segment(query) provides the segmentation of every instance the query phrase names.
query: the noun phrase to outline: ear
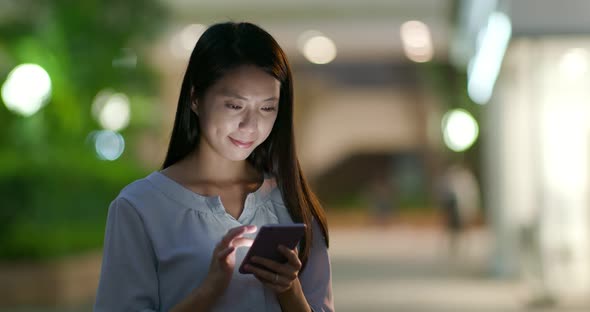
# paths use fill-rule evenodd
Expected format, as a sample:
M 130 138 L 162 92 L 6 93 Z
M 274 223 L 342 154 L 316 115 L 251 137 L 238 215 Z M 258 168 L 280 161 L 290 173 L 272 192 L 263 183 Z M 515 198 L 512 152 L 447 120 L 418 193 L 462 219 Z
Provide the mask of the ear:
M 191 101 L 191 109 L 197 116 L 199 115 L 198 110 L 198 101 L 193 88 L 192 90 L 191 88 L 191 97 L 190 95 Z
M 191 101 L 191 109 L 197 116 L 199 115 L 198 108 L 198 103 L 197 99 L 195 99 Z

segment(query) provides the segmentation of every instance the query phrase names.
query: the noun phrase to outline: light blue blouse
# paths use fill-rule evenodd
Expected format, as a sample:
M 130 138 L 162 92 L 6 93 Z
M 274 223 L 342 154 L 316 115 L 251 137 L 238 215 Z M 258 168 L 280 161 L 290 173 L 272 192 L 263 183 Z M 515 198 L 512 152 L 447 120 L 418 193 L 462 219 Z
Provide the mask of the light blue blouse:
M 101 273 L 94 310 L 96 312 L 135 311 L 167 311 L 188 296 L 191 291 L 202 283 L 208 272 L 213 249 L 228 230 L 237 226 L 251 224 L 261 226 L 266 224 L 293 223 L 274 179 L 266 177 L 261 187 L 247 196 L 242 214 L 237 220 L 225 211 L 219 196 L 206 197 L 194 193 L 156 170 L 145 178 L 136 181 L 125 187 L 109 207 L 105 235 Z M 236 264 L 232 279 L 224 295 L 216 303 L 212 311 L 281 311 L 276 295 L 250 274 L 240 274 L 237 269 L 249 248 L 239 248 L 236 252 Z M 314 221 L 312 229 L 314 236 L 307 265 L 299 276 L 303 291 L 308 302 L 314 311 L 334 311 L 331 283 L 331 271 L 328 251 L 319 225 Z

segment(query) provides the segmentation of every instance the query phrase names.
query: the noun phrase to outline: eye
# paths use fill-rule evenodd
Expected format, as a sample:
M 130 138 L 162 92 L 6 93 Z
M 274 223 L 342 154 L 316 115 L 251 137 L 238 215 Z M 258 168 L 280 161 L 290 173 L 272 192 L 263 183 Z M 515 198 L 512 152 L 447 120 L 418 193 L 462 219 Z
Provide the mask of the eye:
M 230 109 L 238 110 L 241 109 L 241 106 L 230 103 L 226 103 L 225 106 Z
M 271 106 L 267 107 L 263 107 L 262 110 L 268 112 L 276 111 L 276 106 Z

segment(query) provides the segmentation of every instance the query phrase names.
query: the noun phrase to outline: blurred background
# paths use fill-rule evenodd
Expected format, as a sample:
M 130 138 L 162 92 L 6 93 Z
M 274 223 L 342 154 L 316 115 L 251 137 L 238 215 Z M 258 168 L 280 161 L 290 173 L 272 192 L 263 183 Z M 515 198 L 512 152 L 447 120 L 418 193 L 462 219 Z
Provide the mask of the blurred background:
M 0 311 L 90 311 L 98 282 L 107 207 L 125 185 L 158 169 L 163 161 L 173 122 L 181 81 L 191 50 L 208 24 L 230 20 L 255 22 L 270 32 L 286 51 L 294 71 L 296 137 L 301 165 L 328 212 L 330 225 L 333 286 L 337 311 L 584 311 L 589 309 L 590 281 L 589 165 L 590 73 L 590 2 L 579 0 L 406 0 L 274 1 L 104 0 L 68 1 L 0 0 Z

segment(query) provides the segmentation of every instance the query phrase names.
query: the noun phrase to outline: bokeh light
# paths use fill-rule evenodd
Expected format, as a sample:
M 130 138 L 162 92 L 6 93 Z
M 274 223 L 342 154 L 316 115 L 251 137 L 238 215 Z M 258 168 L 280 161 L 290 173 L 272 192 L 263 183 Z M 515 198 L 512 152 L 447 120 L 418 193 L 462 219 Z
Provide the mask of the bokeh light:
M 128 126 L 130 119 L 130 105 L 128 97 L 122 93 L 114 93 L 111 89 L 106 89 L 99 92 L 95 97 L 92 106 L 92 114 L 103 128 L 114 131 L 120 131 Z
M 479 134 L 479 128 L 475 119 L 466 111 L 462 109 L 456 109 L 448 112 L 443 116 L 442 123 L 443 136 L 446 146 L 450 149 L 457 152 L 465 151 L 466 150 L 473 145 Z
M 414 20 L 406 22 L 400 27 L 400 33 L 406 56 L 412 61 L 421 63 L 430 61 L 432 59 L 434 52 L 430 31 L 427 25 L 423 22 Z
M 105 105 L 108 101 L 111 96 L 115 93 L 112 89 L 103 89 L 97 93 L 93 100 L 92 107 L 92 109 L 91 107 L 93 117 L 98 121 L 101 113 Z
M 31 116 L 40 110 L 48 101 L 51 95 L 52 85 L 49 74 L 40 66 L 36 64 L 21 64 L 13 69 L 8 75 L 6 80 L 2 87 L 1 93 L 3 101 L 8 109 L 18 114 L 25 116 Z
M 492 95 L 494 86 L 499 73 L 506 50 L 512 34 L 512 25 L 509 17 L 505 14 L 501 12 L 493 12 L 489 17 L 487 25 L 481 29 L 478 35 L 478 46 L 476 54 L 470 61 L 468 73 L 468 95 L 475 103 L 483 105 L 489 101 Z
M 568 79 L 574 80 L 579 78 L 586 74 L 588 70 L 588 60 L 589 56 L 587 50 L 580 48 L 573 48 L 564 53 L 564 54 L 561 58 L 559 65 L 560 72 L 562 76 Z
M 335 58 L 337 54 L 337 49 L 335 43 L 329 38 L 317 31 L 309 31 L 303 33 L 298 40 L 300 49 L 305 58 L 312 63 L 317 64 L 326 64 L 332 62 Z
M 299 51 L 303 54 L 304 52 L 305 45 L 309 39 L 319 36 L 323 36 L 323 35 L 320 31 L 314 30 L 307 30 L 300 34 L 297 39 L 297 47 Z
M 125 141 L 122 135 L 116 132 L 109 130 L 102 130 L 98 131 L 94 131 L 89 134 L 89 139 L 92 143 L 94 147 L 97 157 L 102 160 L 114 161 L 120 157 L 124 151 L 125 147 Z

